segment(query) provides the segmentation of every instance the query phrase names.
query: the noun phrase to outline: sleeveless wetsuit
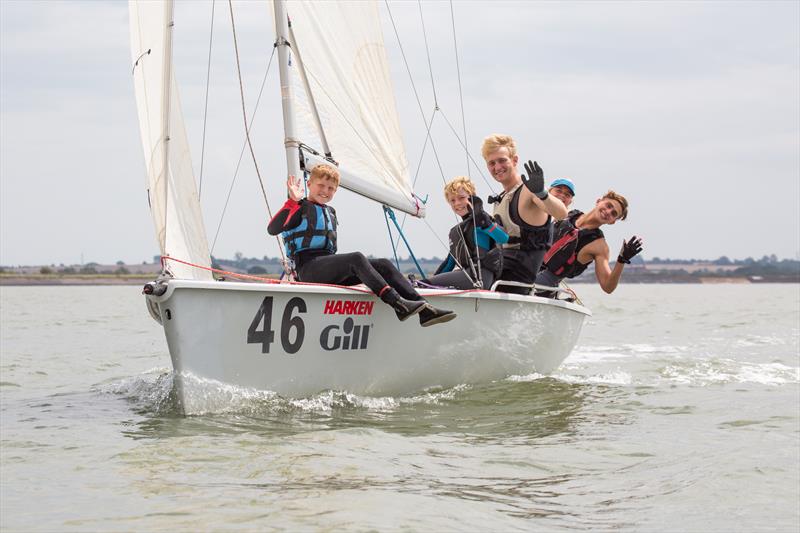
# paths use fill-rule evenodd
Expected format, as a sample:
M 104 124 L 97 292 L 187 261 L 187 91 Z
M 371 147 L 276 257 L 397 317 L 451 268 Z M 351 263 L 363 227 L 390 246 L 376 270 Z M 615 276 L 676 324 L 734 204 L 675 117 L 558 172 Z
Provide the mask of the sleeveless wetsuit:
M 521 189 L 524 185 L 520 183 L 510 191 L 501 193 L 501 199 L 494 209 L 495 217 L 499 216 L 504 229 L 510 236 L 508 243 L 503 245 L 503 269 L 499 279 L 530 284 L 534 282 L 544 255 L 551 242 L 552 234 L 552 219 L 549 215 L 546 223 L 540 226 L 534 226 L 525 222 L 519 214 L 519 200 Z M 506 286 L 500 286 L 497 291 L 529 294 L 530 289 Z

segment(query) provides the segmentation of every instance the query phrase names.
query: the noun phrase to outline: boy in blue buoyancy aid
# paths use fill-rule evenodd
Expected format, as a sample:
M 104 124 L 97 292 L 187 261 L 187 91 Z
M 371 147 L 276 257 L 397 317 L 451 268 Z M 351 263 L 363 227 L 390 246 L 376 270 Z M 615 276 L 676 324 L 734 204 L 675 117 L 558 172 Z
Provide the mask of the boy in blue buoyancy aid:
M 502 270 L 502 249 L 496 245 L 508 242 L 508 235 L 483 209 L 482 201 L 476 194 L 476 187 L 468 177 L 458 176 L 445 185 L 444 194 L 453 211 L 462 218 L 462 222 L 454 226 L 449 233 L 449 255 L 436 270 L 435 275 L 421 281 L 431 285 L 461 289 L 490 288 Z
M 595 262 L 595 273 L 599 284 L 606 293 L 611 293 L 616 289 L 625 265 L 642 250 L 642 240 L 635 235 L 629 241 L 624 241 L 614 269 L 609 268 L 609 248 L 600 226 L 613 224 L 618 220 L 625 220 L 628 213 L 628 201 L 622 196 L 610 190 L 602 197 L 598 199 L 594 208 L 586 213 L 576 210 L 571 211 L 566 219 L 555 222 L 554 243 L 545 255 L 542 268 L 536 279 L 536 284 L 551 287 L 557 287 L 562 279 L 576 277 L 585 271 L 591 262 Z M 536 296 L 555 297 L 557 292 L 537 290 Z M 574 184 L 570 190 L 574 196 Z
M 268 232 L 272 235 L 282 234 L 289 255 L 294 262 L 298 279 L 304 282 L 325 283 L 349 286 L 364 283 L 383 301 L 392 307 L 401 321 L 418 313 L 421 326 L 428 326 L 449 321 L 457 316 L 454 312 L 435 308 L 426 302 L 413 288 L 405 277 L 386 259 L 368 259 L 360 252 L 336 254 L 337 222 L 335 209 L 327 205 L 332 199 L 339 185 L 339 172 L 333 166 L 322 164 L 314 167 L 307 183 L 308 195 L 305 199 L 301 179 L 290 176 L 287 182 L 289 198 L 268 224 Z

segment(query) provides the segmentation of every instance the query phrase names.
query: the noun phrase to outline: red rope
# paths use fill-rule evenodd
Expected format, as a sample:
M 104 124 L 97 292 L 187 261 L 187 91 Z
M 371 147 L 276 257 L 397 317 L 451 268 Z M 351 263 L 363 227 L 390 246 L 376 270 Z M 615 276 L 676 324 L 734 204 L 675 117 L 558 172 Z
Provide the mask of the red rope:
M 371 290 L 359 288 L 352 286 L 345 286 L 333 284 L 303 282 L 293 281 L 282 281 L 271 278 L 238 273 L 195 264 L 168 256 L 161 256 L 161 260 L 162 268 L 164 268 L 167 261 L 172 261 L 203 270 L 238 278 L 252 280 L 270 284 L 287 284 L 306 286 L 316 286 L 338 288 L 350 290 L 367 294 L 374 294 Z M 426 296 L 441 296 L 483 291 L 478 289 L 466 290 L 442 292 Z

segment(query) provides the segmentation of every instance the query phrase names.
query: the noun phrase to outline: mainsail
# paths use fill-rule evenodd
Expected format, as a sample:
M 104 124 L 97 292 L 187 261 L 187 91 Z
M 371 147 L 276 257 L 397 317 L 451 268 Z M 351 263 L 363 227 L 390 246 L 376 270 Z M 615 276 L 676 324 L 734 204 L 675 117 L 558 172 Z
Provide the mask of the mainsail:
M 291 77 L 291 94 L 295 123 L 295 139 L 321 153 L 325 152 L 312 104 L 317 106 L 319 121 L 333 158 L 341 163 L 342 186 L 359 194 L 417 216 L 424 216 L 424 208 L 413 194 L 385 48 L 377 1 L 346 1 L 324 2 L 303 0 L 285 3 L 291 23 L 291 56 L 288 69 Z M 303 70 L 306 76 L 309 94 L 302 79 Z
M 172 63 L 171 48 L 172 15 L 173 7 L 172 1 L 162 2 L 130 0 L 129 7 L 134 83 L 147 175 L 148 198 L 162 255 L 210 268 L 210 257 L 190 155 Z M 169 262 L 169 270 L 176 277 L 184 279 L 211 279 L 210 271 L 191 267 L 180 263 Z

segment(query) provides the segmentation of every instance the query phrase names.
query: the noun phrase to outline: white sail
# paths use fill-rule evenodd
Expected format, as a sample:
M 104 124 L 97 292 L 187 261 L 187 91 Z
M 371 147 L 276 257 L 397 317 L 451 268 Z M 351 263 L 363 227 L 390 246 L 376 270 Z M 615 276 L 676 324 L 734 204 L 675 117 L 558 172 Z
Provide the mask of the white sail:
M 301 58 L 311 94 L 318 110 L 321 124 L 333 157 L 341 166 L 343 187 L 370 198 L 417 216 L 424 216 L 423 206 L 414 197 L 384 44 L 377 1 L 347 1 L 325 2 L 303 0 L 286 2 L 293 33 L 291 69 L 296 140 L 324 153 L 312 107 L 308 100 L 299 70 L 298 53 Z
M 161 254 L 204 267 L 210 267 L 210 257 L 190 155 L 171 58 L 172 1 L 160 2 L 145 0 L 129 0 L 132 60 L 135 64 L 133 71 L 136 98 L 146 166 L 148 199 L 154 221 Z M 170 261 L 167 268 L 175 277 L 183 279 L 212 279 L 209 271 Z

